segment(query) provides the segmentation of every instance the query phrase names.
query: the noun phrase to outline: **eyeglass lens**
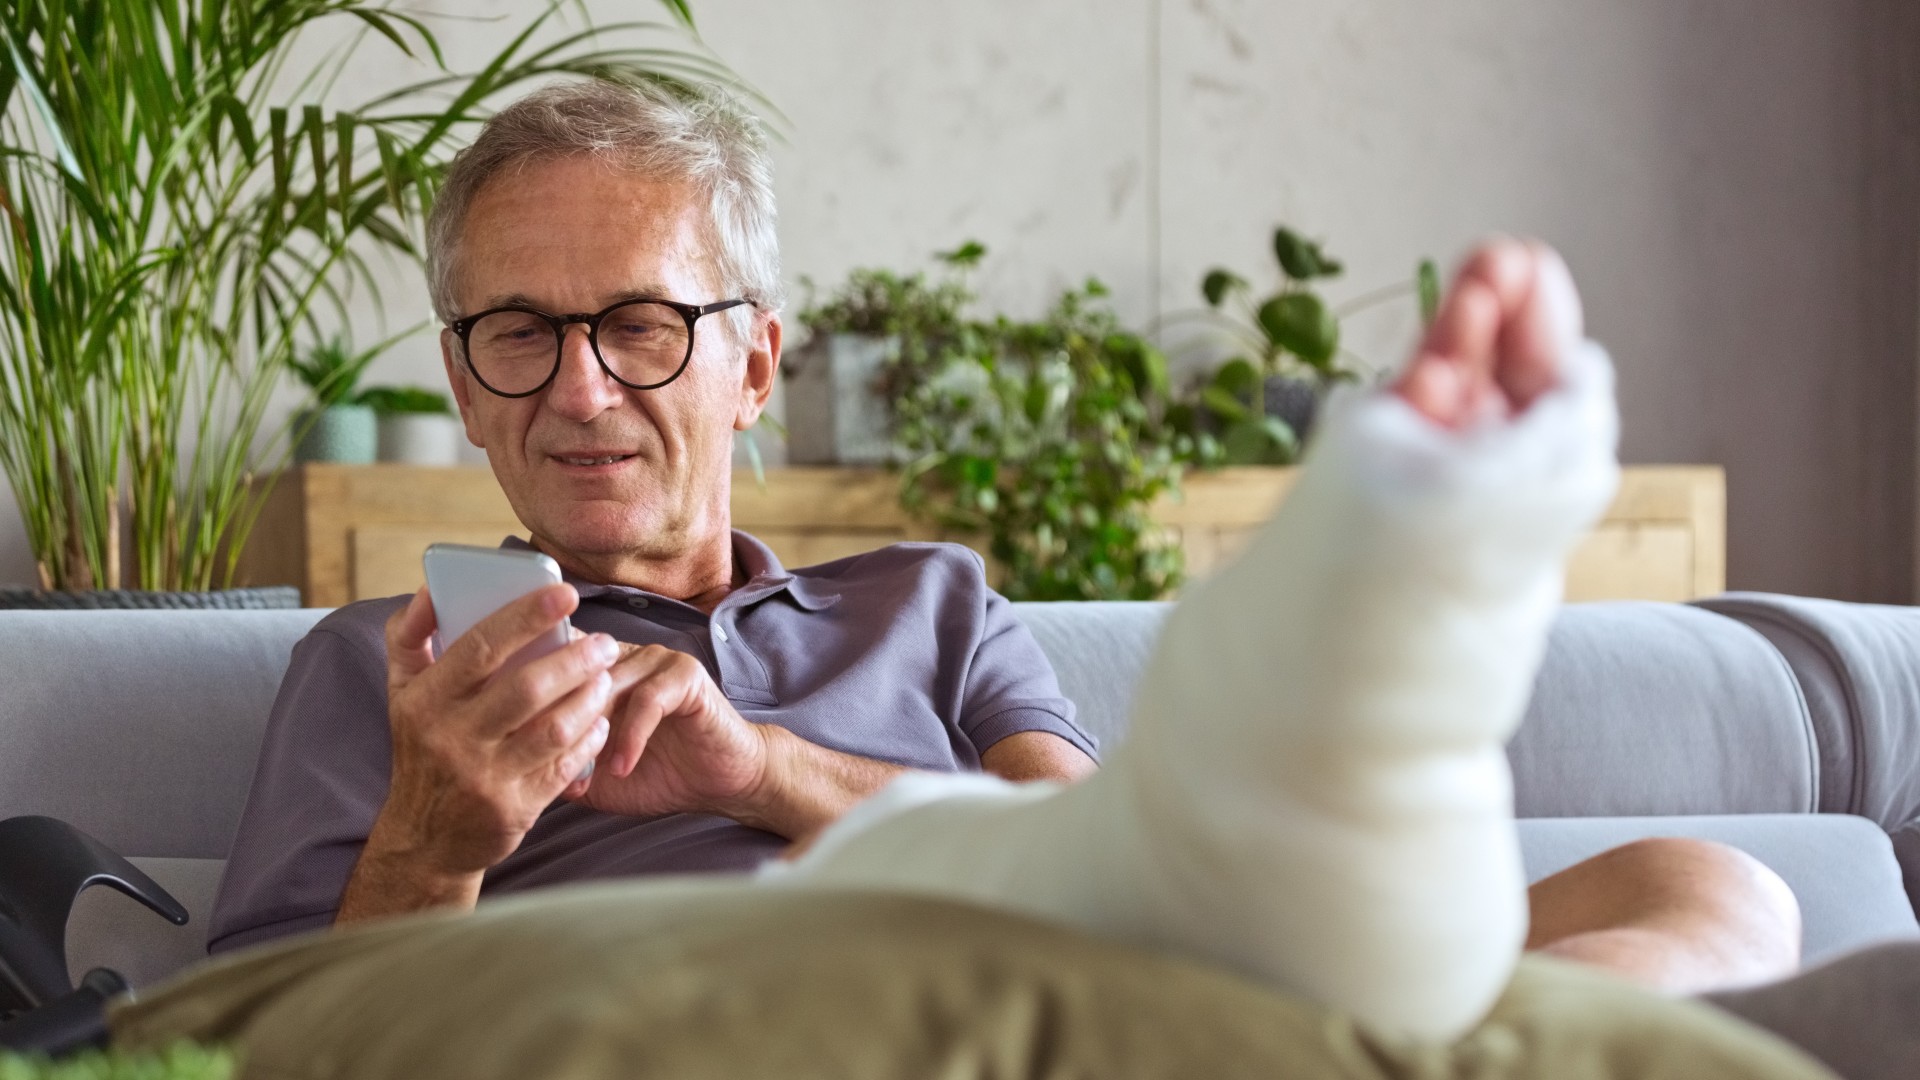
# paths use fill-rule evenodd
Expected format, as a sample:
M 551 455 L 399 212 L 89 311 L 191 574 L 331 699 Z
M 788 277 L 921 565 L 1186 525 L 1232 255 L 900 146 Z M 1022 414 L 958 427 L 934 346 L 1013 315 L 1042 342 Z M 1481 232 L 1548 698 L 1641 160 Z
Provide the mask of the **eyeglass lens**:
M 601 359 L 621 381 L 638 386 L 650 386 L 672 379 L 690 355 L 689 327 L 680 312 L 663 304 L 641 301 L 620 306 L 606 313 L 598 325 L 597 346 Z M 472 324 L 467 343 L 469 362 L 484 383 L 502 394 L 528 393 L 546 382 L 558 363 L 563 331 L 538 315 L 516 310 L 489 313 Z

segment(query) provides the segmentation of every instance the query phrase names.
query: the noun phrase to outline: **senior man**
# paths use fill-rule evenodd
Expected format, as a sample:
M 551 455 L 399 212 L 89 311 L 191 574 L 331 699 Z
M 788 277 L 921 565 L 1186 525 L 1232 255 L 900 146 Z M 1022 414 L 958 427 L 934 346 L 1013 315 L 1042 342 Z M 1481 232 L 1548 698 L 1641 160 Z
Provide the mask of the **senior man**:
M 429 225 L 431 285 L 448 377 L 469 436 L 486 454 L 532 545 L 560 563 L 569 581 L 510 604 L 435 660 L 425 594 L 362 602 L 334 611 L 298 645 L 281 691 L 213 918 L 215 952 L 327 926 L 433 908 L 468 908 L 484 895 L 613 875 L 766 870 L 782 856 L 820 840 L 784 877 L 927 888 L 1173 944 L 1363 1012 L 1396 975 L 1396 952 L 1480 973 L 1465 992 L 1436 981 L 1447 1007 L 1386 1007 L 1382 1019 L 1435 1034 L 1455 1030 L 1497 988 L 1509 946 L 1539 948 L 1609 968 L 1665 991 L 1694 992 L 1790 972 L 1798 960 L 1798 915 L 1790 893 L 1768 870 L 1732 849 L 1692 841 L 1641 841 L 1538 883 L 1528 913 L 1517 880 L 1500 740 L 1516 721 L 1556 587 L 1559 558 L 1606 497 L 1613 430 L 1604 359 L 1578 361 L 1578 298 L 1549 251 L 1517 242 L 1491 243 L 1465 265 L 1432 334 L 1394 389 L 1340 419 L 1273 533 L 1326 565 L 1259 558 L 1181 606 L 1120 762 L 1095 776 L 1095 745 L 1076 724 L 1040 649 L 986 582 L 977 556 L 952 545 L 901 545 L 817 567 L 784 569 L 764 545 L 729 523 L 732 438 L 765 408 L 782 354 L 781 292 L 767 149 L 755 120 L 724 96 L 590 82 L 544 89 L 498 114 L 450 168 Z M 1457 455 L 1556 461 L 1574 478 L 1531 475 L 1484 493 Z M 503 658 L 565 616 L 582 632 L 573 645 L 508 673 Z M 1227 651 L 1195 644 L 1243 620 L 1283 621 L 1240 638 L 1254 671 L 1220 669 Z M 1431 582 L 1532 574 L 1486 598 L 1422 600 Z M 1393 502 L 1364 495 L 1398 467 L 1406 474 L 1467 476 L 1439 495 L 1402 485 Z M 1429 625 L 1449 603 L 1488 626 L 1477 653 Z M 1546 509 L 1486 507 L 1431 529 L 1453 500 L 1536 498 Z M 1393 555 L 1397 528 L 1443 548 L 1457 532 L 1467 570 L 1416 544 Z M 1068 784 L 945 788 L 934 773 Z M 1219 821 L 1191 807 L 1271 808 L 1274 819 Z M 1308 746 L 1323 769 L 1261 771 Z M 1389 766 L 1381 746 L 1449 747 L 1445 762 L 1397 752 Z M 1474 548 L 1507 527 L 1525 557 Z M 1409 702 L 1436 718 L 1380 720 Z M 1361 920 L 1350 934 L 1295 922 Z M 1419 736 L 1419 724 L 1455 725 L 1444 738 Z M 1394 452 L 1433 460 L 1409 474 Z

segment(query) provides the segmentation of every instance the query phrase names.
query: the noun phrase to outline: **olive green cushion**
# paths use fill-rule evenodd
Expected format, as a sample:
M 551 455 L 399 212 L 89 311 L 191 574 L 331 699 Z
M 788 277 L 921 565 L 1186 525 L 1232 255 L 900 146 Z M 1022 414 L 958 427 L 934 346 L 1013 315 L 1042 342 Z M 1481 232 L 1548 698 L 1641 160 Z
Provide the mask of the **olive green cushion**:
M 183 1037 L 235 1045 L 247 1077 L 360 1080 L 815 1077 L 854 1080 L 1063 1077 L 1462 1078 L 1813 1080 L 1831 1075 L 1774 1037 L 1701 1005 L 1655 997 L 1566 965 L 1529 959 L 1486 1023 L 1450 1047 L 1374 1037 L 1343 1017 L 1213 968 L 971 906 L 881 894 L 758 889 L 692 880 L 579 886 L 488 904 L 469 917 L 414 917 L 242 953 L 163 986 L 112 1014 L 116 1045 L 147 1048 Z

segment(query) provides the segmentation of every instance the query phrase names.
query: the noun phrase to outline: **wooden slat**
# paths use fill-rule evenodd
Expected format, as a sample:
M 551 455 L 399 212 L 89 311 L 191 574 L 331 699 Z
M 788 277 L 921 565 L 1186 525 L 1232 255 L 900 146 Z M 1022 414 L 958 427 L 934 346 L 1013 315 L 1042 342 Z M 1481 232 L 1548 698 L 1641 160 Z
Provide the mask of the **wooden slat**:
M 435 543 L 458 543 L 489 547 L 498 545 L 503 537 L 515 531 L 517 526 L 486 525 L 382 524 L 357 525 L 352 531 L 349 543 L 352 563 L 351 592 L 354 599 L 388 596 L 416 591 L 424 581 L 422 558 L 428 546 Z
M 893 474 L 879 469 L 793 467 L 768 472 L 764 489 L 747 470 L 736 471 L 732 484 L 731 509 L 735 525 L 751 532 L 759 528 L 810 527 L 870 529 L 901 529 L 912 522 L 898 504 L 899 479 Z
M 242 562 L 249 582 L 300 584 L 308 604 L 330 607 L 360 597 L 406 591 L 418 583 L 418 556 L 433 539 L 494 544 L 507 533 L 525 533 L 488 469 L 380 466 L 303 465 L 276 490 Z M 1620 491 L 1596 533 L 1572 560 L 1569 597 L 1679 599 L 1716 593 L 1724 588 L 1725 490 L 1722 470 L 1709 466 L 1642 466 L 1625 469 Z M 764 488 L 744 469 L 733 477 L 733 523 L 765 539 L 787 565 L 807 566 L 904 539 L 953 539 L 983 549 L 980 537 L 949 536 L 909 518 L 898 504 L 898 477 L 882 470 L 809 467 L 770 471 Z M 1297 478 L 1294 469 L 1228 468 L 1186 477 L 1183 498 L 1157 502 L 1153 516 L 1176 535 L 1187 553 L 1189 574 L 1197 581 L 1237 555 L 1255 529 L 1270 516 Z
M 1295 481 L 1298 470 L 1290 468 L 1230 467 L 1209 472 L 1191 473 L 1182 480 L 1180 497 L 1164 497 L 1155 503 L 1153 515 L 1157 521 L 1172 525 L 1199 525 L 1211 527 L 1255 526 L 1269 519 Z
M 1610 521 L 1586 536 L 1569 561 L 1566 588 L 1566 600 L 1638 599 L 1682 602 L 1695 597 L 1693 565 L 1696 541 L 1692 530 L 1680 524 L 1626 524 Z

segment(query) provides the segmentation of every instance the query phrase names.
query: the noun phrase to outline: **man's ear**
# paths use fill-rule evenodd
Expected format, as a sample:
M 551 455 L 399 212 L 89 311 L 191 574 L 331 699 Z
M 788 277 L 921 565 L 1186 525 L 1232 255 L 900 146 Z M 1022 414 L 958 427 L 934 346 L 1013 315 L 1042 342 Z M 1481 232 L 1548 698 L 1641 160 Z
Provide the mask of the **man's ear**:
M 460 344 L 458 336 L 451 328 L 442 328 L 439 338 L 443 361 L 450 388 L 454 397 L 470 444 L 484 450 L 485 445 L 480 433 L 480 428 L 472 406 L 473 386 L 470 375 L 458 359 Z
M 772 391 L 781 358 L 782 326 L 779 314 L 774 312 L 761 319 L 756 317 L 754 337 L 747 355 L 733 427 L 737 431 L 745 431 L 753 427 L 764 411 Z

